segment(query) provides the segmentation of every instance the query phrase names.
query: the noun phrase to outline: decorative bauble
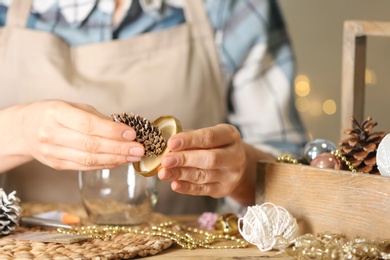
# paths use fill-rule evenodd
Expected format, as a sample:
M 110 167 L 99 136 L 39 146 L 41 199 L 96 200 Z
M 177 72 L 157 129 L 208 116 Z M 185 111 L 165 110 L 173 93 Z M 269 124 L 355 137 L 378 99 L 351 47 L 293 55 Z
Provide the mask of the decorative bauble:
M 20 201 L 20 199 L 15 195 L 16 191 L 11 192 L 7 197 L 7 195 L 4 191 L 4 190 L 0 188 L 0 231 L 2 235 L 7 235 L 9 234 L 18 226 L 21 214 L 21 209 L 19 205 Z
M 161 154 L 166 144 L 161 131 L 155 124 L 149 121 L 149 120 L 138 115 L 135 115 L 131 112 L 129 116 L 126 112 L 121 114 L 112 114 L 111 117 L 114 121 L 126 124 L 132 127 L 136 131 L 136 136 L 135 140 L 143 145 L 145 149 L 145 156 L 156 156 Z
M 321 154 L 320 154 L 313 159 L 310 163 L 310 165 L 315 167 L 322 168 L 337 169 L 337 170 L 341 168 L 341 164 L 339 160 L 339 159 L 334 155 L 330 153 L 326 152 Z
M 372 121 L 372 118 L 370 116 L 360 124 L 357 121 L 354 117 L 350 117 L 353 122 L 353 128 L 345 130 L 345 134 L 349 135 L 349 137 L 339 142 L 340 149 L 340 153 L 345 157 L 358 172 L 373 174 L 379 174 L 376 162 L 376 155 L 379 144 L 382 140 L 385 137 L 386 133 L 382 131 L 378 132 L 372 132 L 372 129 L 377 125 L 377 121 Z
M 227 235 L 236 235 L 238 232 L 238 218 L 236 215 L 231 213 L 227 213 L 220 216 L 219 216 L 215 222 L 215 230 L 217 233 L 221 233 Z
M 336 150 L 336 145 L 332 142 L 328 140 L 324 139 L 316 139 L 307 143 L 304 148 L 304 154 L 305 158 L 309 163 L 319 155 L 326 152 L 330 152 Z
M 377 152 L 377 159 L 376 157 L 377 162 L 377 166 L 379 171 L 381 175 L 390 177 L 390 134 L 387 134 L 382 140 L 379 144 Z

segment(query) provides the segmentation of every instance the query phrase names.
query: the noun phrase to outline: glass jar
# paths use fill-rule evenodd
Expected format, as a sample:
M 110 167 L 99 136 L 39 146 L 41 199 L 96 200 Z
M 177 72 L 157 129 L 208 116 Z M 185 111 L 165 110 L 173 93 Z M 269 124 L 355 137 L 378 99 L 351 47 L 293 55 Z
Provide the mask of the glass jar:
M 118 168 L 87 171 L 80 171 L 78 175 L 79 179 L 79 187 L 82 202 L 87 212 L 90 221 L 96 224 L 111 225 L 133 225 L 142 223 L 148 221 L 152 213 L 157 200 L 157 187 L 156 189 L 157 180 L 157 176 L 145 177 L 135 172 L 132 164 L 116 167 Z

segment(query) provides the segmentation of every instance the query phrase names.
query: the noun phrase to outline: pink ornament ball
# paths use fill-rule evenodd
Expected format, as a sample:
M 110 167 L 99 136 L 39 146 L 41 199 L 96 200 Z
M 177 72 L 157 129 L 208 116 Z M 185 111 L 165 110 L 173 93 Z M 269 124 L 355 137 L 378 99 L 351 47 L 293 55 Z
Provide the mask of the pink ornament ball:
M 341 168 L 340 165 L 339 161 L 336 156 L 330 153 L 326 152 L 321 154 L 320 154 L 313 159 L 310 163 L 310 165 L 315 167 L 322 168 L 335 169 L 339 170 Z

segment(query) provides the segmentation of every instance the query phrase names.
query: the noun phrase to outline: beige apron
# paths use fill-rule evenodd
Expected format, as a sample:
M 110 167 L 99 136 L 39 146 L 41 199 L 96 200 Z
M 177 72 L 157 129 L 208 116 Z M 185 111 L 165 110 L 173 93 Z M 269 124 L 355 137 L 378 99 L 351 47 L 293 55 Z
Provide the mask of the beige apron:
M 106 115 L 121 112 L 133 112 L 152 120 L 162 115 L 172 114 L 181 121 L 184 129 L 194 129 L 212 125 L 225 121 L 225 100 L 221 73 L 211 27 L 202 1 L 185 1 L 184 9 L 186 22 L 176 27 L 153 33 L 148 33 L 132 38 L 70 48 L 61 38 L 49 33 L 25 28 L 29 14 L 32 0 L 14 0 L 9 9 L 6 26 L 0 29 L 0 80 L 1 84 L 0 107 L 3 108 L 18 103 L 46 99 L 60 99 L 72 102 L 86 103 L 93 106 Z M 25 201 L 71 202 L 79 202 L 77 172 L 56 172 L 34 161 L 7 173 L 7 190 L 16 190 L 20 198 Z M 165 213 L 194 213 L 213 209 L 215 201 L 208 197 L 182 196 L 171 191 L 168 182 L 159 182 L 159 197 L 156 210 Z

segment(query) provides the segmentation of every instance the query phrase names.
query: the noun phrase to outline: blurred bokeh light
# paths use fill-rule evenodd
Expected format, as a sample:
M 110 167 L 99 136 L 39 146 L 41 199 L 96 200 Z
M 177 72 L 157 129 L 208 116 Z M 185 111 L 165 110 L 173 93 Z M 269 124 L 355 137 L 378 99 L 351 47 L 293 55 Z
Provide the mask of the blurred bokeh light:
M 295 80 L 295 91 L 297 95 L 297 96 L 302 97 L 308 96 L 310 92 L 310 82 L 309 78 L 305 75 L 298 75 Z
M 332 115 L 336 113 L 337 109 L 336 103 L 333 99 L 330 99 L 326 100 L 323 104 L 323 109 L 324 113 L 328 115 Z

